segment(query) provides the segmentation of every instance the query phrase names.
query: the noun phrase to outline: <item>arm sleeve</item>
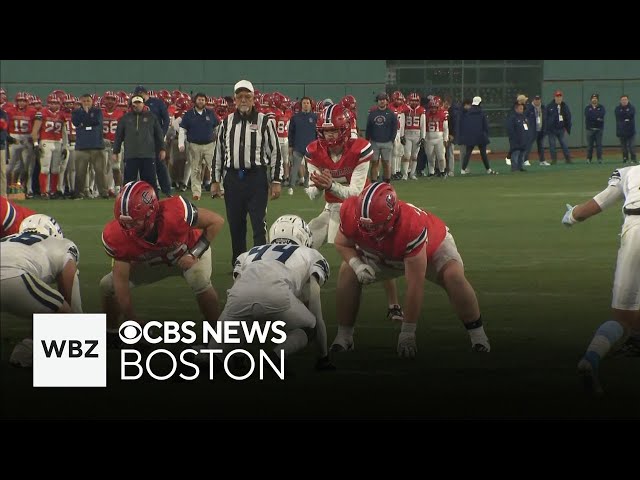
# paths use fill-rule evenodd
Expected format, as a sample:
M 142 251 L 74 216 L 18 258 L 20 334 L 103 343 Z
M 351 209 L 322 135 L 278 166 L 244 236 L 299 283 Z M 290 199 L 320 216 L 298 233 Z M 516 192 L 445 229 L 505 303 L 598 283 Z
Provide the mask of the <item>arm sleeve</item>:
M 615 170 L 610 177 L 608 181 L 608 185 L 609 186 L 592 198 L 600 207 L 602 211 L 615 204 L 624 197 L 622 176 L 618 170 Z
M 426 116 L 423 112 L 420 117 L 420 139 L 424 139 L 426 136 Z
M 276 130 L 275 121 L 272 117 L 267 120 L 267 141 L 269 148 L 271 158 L 270 162 L 272 175 L 272 182 L 279 183 L 283 181 L 282 156 Z
M 225 134 L 225 128 L 226 120 L 223 120 L 221 124 L 218 128 L 218 137 L 216 142 L 214 160 L 214 171 L 215 183 L 221 182 L 223 173 L 224 156 Z
M 345 199 L 350 197 L 359 195 L 362 191 L 366 182 L 369 168 L 369 161 L 365 161 L 357 165 L 352 174 L 350 182 L 348 185 L 344 185 L 334 182 L 330 190 L 332 194 L 342 199 Z

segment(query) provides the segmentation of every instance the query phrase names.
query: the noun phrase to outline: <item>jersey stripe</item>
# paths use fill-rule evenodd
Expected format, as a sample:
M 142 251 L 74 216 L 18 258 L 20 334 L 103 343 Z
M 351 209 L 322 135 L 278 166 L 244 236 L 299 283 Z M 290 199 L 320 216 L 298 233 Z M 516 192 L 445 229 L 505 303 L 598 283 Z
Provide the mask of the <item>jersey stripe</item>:
M 427 239 L 427 231 L 426 227 L 425 227 L 418 236 L 413 240 L 407 244 L 406 254 L 412 251 Z

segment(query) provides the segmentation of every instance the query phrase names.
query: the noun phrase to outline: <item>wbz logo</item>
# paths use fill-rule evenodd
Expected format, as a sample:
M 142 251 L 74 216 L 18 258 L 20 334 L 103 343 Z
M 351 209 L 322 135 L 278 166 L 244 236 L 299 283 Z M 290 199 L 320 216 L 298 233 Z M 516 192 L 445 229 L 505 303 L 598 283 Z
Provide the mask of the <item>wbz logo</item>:
M 33 387 L 106 387 L 106 314 L 34 314 L 33 327 Z

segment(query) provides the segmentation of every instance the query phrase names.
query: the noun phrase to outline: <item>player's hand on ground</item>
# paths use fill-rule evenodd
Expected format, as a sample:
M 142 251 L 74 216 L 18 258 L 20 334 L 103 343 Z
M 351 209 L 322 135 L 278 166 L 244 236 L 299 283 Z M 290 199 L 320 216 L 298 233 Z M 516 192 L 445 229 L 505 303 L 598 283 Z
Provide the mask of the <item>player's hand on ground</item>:
M 416 337 L 415 333 L 404 332 L 400 332 L 398 339 L 397 352 L 400 358 L 415 358 L 417 351 Z
M 567 211 L 564 215 L 562 222 L 565 226 L 569 227 L 573 226 L 577 222 L 573 216 L 573 209 L 576 207 L 569 205 L 571 204 L 566 204 Z
M 366 285 L 376 281 L 375 271 L 370 265 L 362 263 L 364 264 L 358 266 L 355 272 L 359 282 L 364 285 Z

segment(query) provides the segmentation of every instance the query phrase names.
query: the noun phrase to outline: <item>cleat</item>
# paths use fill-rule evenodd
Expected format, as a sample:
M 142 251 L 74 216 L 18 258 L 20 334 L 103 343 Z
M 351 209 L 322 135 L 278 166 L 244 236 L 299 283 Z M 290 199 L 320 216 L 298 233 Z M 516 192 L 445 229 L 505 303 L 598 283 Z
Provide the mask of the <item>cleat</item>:
M 17 344 L 14 348 L 12 352 L 9 360 L 11 365 L 22 368 L 31 368 L 33 365 L 33 339 L 24 339 L 23 341 Z
M 398 321 L 400 322 L 404 320 L 404 314 L 402 309 L 400 305 L 396 304 L 389 308 L 388 309 L 386 317 L 387 321 Z
M 486 344 L 477 343 L 477 344 L 472 345 L 472 352 L 489 353 L 490 351 L 490 347 L 488 343 Z
M 336 338 L 330 348 L 331 352 L 337 353 L 349 351 L 354 351 L 354 343 L 352 339 L 340 338 L 336 337 Z
M 598 377 L 597 371 L 587 359 L 583 357 L 578 364 L 578 375 L 582 378 L 583 386 L 585 393 L 595 396 L 600 396 L 604 393 Z

